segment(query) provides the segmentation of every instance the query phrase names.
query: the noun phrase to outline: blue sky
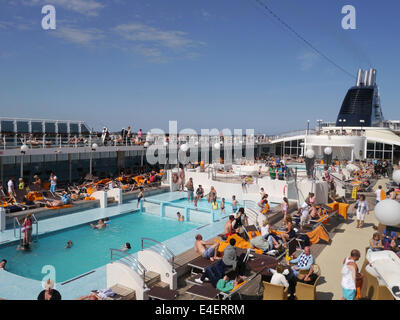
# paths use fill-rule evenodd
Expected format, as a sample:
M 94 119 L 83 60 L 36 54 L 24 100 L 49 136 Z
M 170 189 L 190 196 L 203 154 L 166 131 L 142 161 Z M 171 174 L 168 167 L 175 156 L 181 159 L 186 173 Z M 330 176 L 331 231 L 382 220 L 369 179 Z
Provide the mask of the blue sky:
M 332 66 L 284 29 L 253 0 L 205 0 L 199 1 L 171 0 L 0 0 L 0 104 L 1 116 L 83 120 L 96 129 L 104 125 L 115 131 L 130 125 L 135 129 L 168 128 L 168 120 L 178 120 L 178 129 L 223 128 L 253 128 L 258 132 L 273 133 L 305 128 L 308 118 L 314 126 L 317 119 L 334 121 L 347 89 L 354 84 L 355 80 Z M 271 0 L 265 1 L 283 19 L 314 45 L 355 76 L 358 68 L 376 67 L 385 119 L 400 119 L 400 110 L 396 96 L 398 88 L 400 45 L 398 38 L 400 27 L 400 2 L 393 0 L 378 1 L 366 0 L 337 1 L 305 0 Z M 47 4 L 53 4 L 57 11 L 57 29 L 44 31 L 41 27 L 41 7 Z M 357 9 L 357 30 L 343 30 L 341 26 L 341 8 L 348 3 Z

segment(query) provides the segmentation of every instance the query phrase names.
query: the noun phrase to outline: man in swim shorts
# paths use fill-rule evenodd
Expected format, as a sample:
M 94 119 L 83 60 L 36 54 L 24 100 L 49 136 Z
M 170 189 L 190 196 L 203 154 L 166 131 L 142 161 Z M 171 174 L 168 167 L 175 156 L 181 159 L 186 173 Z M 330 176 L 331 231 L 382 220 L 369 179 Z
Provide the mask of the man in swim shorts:
M 213 261 L 216 259 L 222 259 L 218 257 L 217 256 L 219 244 L 220 243 L 209 242 L 203 241 L 202 235 L 198 234 L 195 237 L 196 241 L 195 242 L 194 248 L 197 253 L 202 254 L 200 255 L 206 259 L 210 259 L 208 260 Z M 211 247 L 206 247 L 208 245 Z

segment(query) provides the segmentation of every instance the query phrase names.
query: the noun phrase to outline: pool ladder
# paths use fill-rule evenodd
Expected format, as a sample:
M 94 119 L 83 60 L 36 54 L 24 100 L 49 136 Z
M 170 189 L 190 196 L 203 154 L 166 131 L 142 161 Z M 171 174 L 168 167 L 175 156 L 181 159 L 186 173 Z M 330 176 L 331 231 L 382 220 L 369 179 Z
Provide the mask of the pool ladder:
M 23 243 L 22 230 L 22 226 L 18 218 L 16 217 L 14 217 L 14 235 L 15 239 L 17 237 L 16 233 L 17 227 L 18 225 L 19 233 L 19 237 L 20 245 L 24 244 Z M 31 238 L 35 241 L 33 242 L 38 242 L 39 234 L 39 230 L 38 221 L 35 215 L 33 213 L 31 216 L 33 220 L 33 224 L 37 225 L 36 226 L 36 236 L 34 236 Z

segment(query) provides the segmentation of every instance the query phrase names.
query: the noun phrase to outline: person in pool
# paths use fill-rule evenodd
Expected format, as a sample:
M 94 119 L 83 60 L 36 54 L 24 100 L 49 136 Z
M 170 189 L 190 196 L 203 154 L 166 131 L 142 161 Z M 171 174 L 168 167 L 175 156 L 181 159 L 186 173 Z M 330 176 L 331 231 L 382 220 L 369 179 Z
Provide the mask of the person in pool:
M 232 205 L 233 213 L 236 213 L 238 209 L 238 204 L 239 204 L 237 200 L 236 201 L 236 197 L 234 194 L 232 197 Z
M 107 226 L 110 225 L 111 222 L 109 218 L 108 217 L 104 219 L 104 222 Z
M 131 249 L 131 246 L 129 242 L 125 243 L 126 244 L 122 247 L 122 251 L 125 252 Z
M 142 188 L 141 186 L 139 189 L 140 190 L 138 195 L 137 208 L 139 207 L 139 204 L 142 199 L 144 200 L 143 186 Z
M 194 204 L 196 208 L 197 207 L 197 203 L 199 199 L 200 201 L 204 196 L 204 190 L 200 184 L 199 186 L 196 190 L 196 195 L 194 200 Z
M 221 213 L 225 213 L 225 198 L 222 198 L 221 200 L 220 207 Z
M 180 212 L 177 212 L 177 217 L 178 221 L 184 221 L 184 216 L 182 216 Z
M 200 254 L 203 258 L 208 259 L 213 262 L 215 259 L 222 259 L 219 257 L 217 257 L 219 243 L 203 241 L 202 235 L 198 234 L 195 237 L 196 241 L 195 242 L 194 248 L 196 252 Z M 208 248 L 205 246 L 209 246 Z
M 5 270 L 5 267 L 7 263 L 7 261 L 8 260 L 4 259 L 0 261 L 0 270 Z
M 216 199 L 215 197 L 212 201 L 211 205 L 213 210 L 218 210 L 218 204 Z
M 73 242 L 70 240 L 69 239 L 65 248 L 68 249 L 72 247 L 73 246 Z
M 89 225 L 94 229 L 98 229 L 100 230 L 105 228 L 106 226 L 106 224 L 105 224 L 103 219 L 99 219 L 101 220 L 98 220 L 97 225 L 91 224 Z

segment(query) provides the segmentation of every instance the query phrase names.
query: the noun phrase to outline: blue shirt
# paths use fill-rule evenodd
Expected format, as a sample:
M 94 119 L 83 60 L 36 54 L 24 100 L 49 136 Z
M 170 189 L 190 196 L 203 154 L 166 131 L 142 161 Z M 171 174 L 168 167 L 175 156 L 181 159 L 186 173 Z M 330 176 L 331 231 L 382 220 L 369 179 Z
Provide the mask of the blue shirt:
M 290 261 L 290 263 L 295 264 L 297 263 L 297 267 L 298 266 L 300 270 L 309 270 L 314 262 L 313 256 L 311 254 L 307 256 L 304 252 L 297 257 L 297 258 Z

